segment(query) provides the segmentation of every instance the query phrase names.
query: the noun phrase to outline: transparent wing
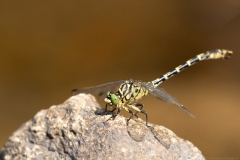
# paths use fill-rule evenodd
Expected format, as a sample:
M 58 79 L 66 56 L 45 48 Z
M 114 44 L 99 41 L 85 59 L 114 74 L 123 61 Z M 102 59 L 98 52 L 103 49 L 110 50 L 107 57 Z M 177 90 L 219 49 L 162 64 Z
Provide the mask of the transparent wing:
M 85 88 L 77 89 L 72 90 L 72 95 L 76 95 L 80 93 L 82 93 L 97 94 L 99 96 L 105 95 L 103 96 L 105 96 L 108 91 L 114 92 L 120 85 L 120 84 L 124 82 L 126 80 L 119 80 L 121 81 L 117 81 L 104 84 L 96 86 L 90 87 Z
M 160 88 L 148 87 L 150 86 L 145 84 L 145 87 L 147 87 L 149 91 L 150 94 L 156 97 L 161 100 L 175 105 L 181 109 L 185 112 L 187 113 L 194 118 L 196 117 L 186 109 L 183 105 L 178 102 L 178 100 L 166 92 L 164 89 Z

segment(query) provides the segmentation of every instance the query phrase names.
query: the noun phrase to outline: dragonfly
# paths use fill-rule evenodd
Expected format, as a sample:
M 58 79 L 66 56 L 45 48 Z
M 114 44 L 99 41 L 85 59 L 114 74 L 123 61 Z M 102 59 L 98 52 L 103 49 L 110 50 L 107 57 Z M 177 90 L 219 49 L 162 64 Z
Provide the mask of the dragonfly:
M 232 56 L 233 52 L 229 50 L 223 49 L 217 49 L 215 50 L 209 51 L 199 54 L 193 58 L 180 65 L 171 71 L 150 82 L 143 82 L 136 80 L 122 80 L 108 83 L 92 87 L 77 89 L 72 90 L 72 95 L 76 95 L 80 93 L 95 94 L 102 95 L 106 92 L 106 97 L 104 100 L 106 104 L 105 108 L 106 112 L 108 107 L 111 107 L 111 112 L 114 113 L 114 117 L 118 115 L 121 111 L 121 109 L 124 109 L 132 115 L 127 119 L 127 124 L 131 118 L 134 116 L 138 118 L 137 114 L 140 113 L 144 114 L 146 118 L 146 126 L 148 126 L 148 114 L 142 109 L 144 105 L 137 102 L 141 99 L 149 94 L 150 94 L 163 101 L 174 105 L 178 107 L 189 115 L 194 118 L 195 116 L 187 109 L 183 105 L 178 102 L 178 100 L 169 94 L 163 89 L 158 87 L 161 83 L 165 81 L 189 67 L 199 62 L 204 60 L 219 59 L 228 59 Z M 115 114 L 115 109 L 117 111 Z

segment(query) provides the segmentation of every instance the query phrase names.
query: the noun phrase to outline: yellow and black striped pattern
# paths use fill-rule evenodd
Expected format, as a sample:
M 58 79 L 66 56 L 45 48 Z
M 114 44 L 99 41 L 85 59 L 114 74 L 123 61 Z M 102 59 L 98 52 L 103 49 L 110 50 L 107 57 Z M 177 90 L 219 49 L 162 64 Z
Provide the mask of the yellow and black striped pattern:
M 222 49 L 216 49 L 218 50 L 209 51 L 202 53 L 191 59 L 187 61 L 183 64 L 177 67 L 173 70 L 165 74 L 159 78 L 151 82 L 152 83 L 154 87 L 156 87 L 164 81 L 168 79 L 176 74 L 180 72 L 186 68 L 189 67 L 194 64 L 203 60 L 218 59 L 226 59 L 230 58 L 233 53 L 233 52 L 228 50 Z
M 127 80 L 122 84 L 121 84 L 116 94 L 121 100 L 123 104 L 124 103 L 130 104 L 139 100 L 143 97 L 147 95 L 148 94 L 148 90 L 143 86 L 142 87 L 141 82 L 136 81 L 132 80 Z

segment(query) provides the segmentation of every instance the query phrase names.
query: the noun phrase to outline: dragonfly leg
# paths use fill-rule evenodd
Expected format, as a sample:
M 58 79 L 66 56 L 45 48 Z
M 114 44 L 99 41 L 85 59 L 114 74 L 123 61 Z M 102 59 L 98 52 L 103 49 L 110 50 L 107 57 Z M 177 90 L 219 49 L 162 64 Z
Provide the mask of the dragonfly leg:
M 106 112 L 107 110 L 107 108 L 108 104 L 106 104 L 105 109 Z
M 106 104 L 105 109 L 106 110 L 102 112 L 101 115 L 104 115 L 109 111 L 107 110 L 108 104 Z M 116 107 L 113 107 L 115 108 L 111 111 L 109 112 L 114 112 L 116 109 Z
M 109 112 L 112 112 L 112 115 L 107 121 L 111 119 L 113 119 L 114 120 L 116 116 L 120 113 L 121 109 L 122 108 L 118 108 L 118 110 L 117 113 L 113 112 L 117 109 L 116 106 L 114 109 Z
M 127 119 L 127 126 L 129 122 L 135 114 L 130 110 L 126 107 L 124 106 L 123 108 L 132 115 Z
M 146 118 L 146 126 L 149 127 L 148 122 L 148 117 L 147 113 L 143 110 L 142 109 L 143 105 L 141 104 L 142 105 L 138 104 L 138 106 L 134 106 L 137 104 L 133 104 L 129 105 L 131 104 L 127 105 L 128 107 L 136 111 L 138 111 L 134 114 L 133 112 L 133 115 L 132 114 L 131 119 L 132 117 L 134 115 L 137 116 L 135 114 L 138 113 L 139 112 L 145 114 Z M 140 106 L 140 108 L 137 107 Z
M 137 107 L 139 107 L 139 108 L 141 111 L 144 105 L 139 103 L 133 103 L 135 104 L 131 104 Z M 138 111 L 135 112 L 135 117 L 139 118 L 138 117 L 137 114 L 140 112 Z
M 118 108 L 117 115 L 120 114 L 121 110 L 121 108 Z
M 101 114 L 102 116 L 105 115 L 106 111 L 107 112 L 108 103 L 107 105 L 106 103 L 105 110 L 101 112 Z
M 109 112 L 113 112 L 118 108 L 115 107 Z M 108 103 L 107 105 L 106 103 L 105 112 L 108 112 L 107 107 L 108 107 Z M 118 110 L 118 112 L 119 112 L 119 111 Z M 118 114 L 118 113 L 117 112 L 117 114 Z
M 114 109 L 109 112 L 113 112 L 117 109 L 115 107 Z
M 148 116 L 146 112 L 142 110 L 140 112 L 144 114 L 145 114 L 146 118 L 146 126 L 149 127 L 148 122 Z
M 111 109 L 112 117 L 114 120 L 115 118 L 119 113 L 120 112 L 119 109 L 118 109 L 117 113 L 113 112 L 117 109 L 116 106 L 112 111 Z
M 122 108 L 119 108 L 115 107 L 111 112 L 112 112 L 112 114 L 113 120 L 119 113 L 120 115 L 121 109 Z M 118 109 L 116 114 L 115 112 L 113 112 L 117 109 Z

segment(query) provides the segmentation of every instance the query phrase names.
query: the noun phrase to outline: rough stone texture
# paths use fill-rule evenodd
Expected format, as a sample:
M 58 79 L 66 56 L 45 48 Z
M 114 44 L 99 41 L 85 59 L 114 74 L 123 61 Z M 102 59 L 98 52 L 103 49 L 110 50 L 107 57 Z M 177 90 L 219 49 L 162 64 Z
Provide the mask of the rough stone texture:
M 110 113 L 103 113 L 103 111 L 97 103 L 94 97 L 90 95 L 80 94 L 70 98 L 61 105 L 56 105 L 46 110 L 41 110 L 29 121 L 24 124 L 15 132 L 11 136 L 0 152 L 0 159 L 84 159 L 164 159 L 162 160 L 174 159 L 178 160 L 195 159 L 200 160 L 204 158 L 199 150 L 191 143 L 178 137 L 171 131 L 161 126 L 153 126 L 153 128 L 147 128 L 142 120 L 130 120 L 129 125 L 126 125 L 126 118 L 118 115 L 114 120 L 110 119 L 111 115 Z

